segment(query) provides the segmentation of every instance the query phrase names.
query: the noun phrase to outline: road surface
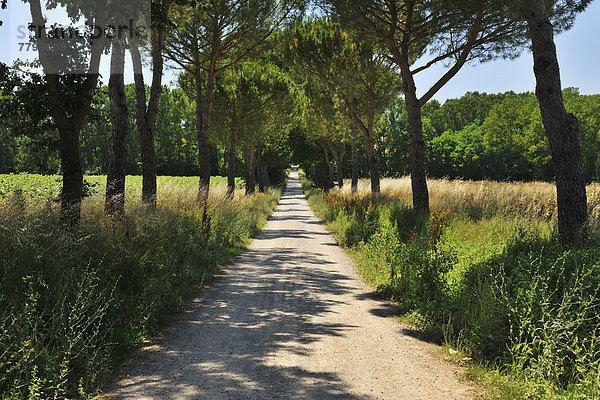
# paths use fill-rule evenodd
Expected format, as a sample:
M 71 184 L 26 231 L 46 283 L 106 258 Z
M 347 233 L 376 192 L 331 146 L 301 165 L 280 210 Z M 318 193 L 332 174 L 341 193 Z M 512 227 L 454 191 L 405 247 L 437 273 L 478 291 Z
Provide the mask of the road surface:
M 124 366 L 118 381 L 111 385 L 105 398 L 118 399 L 436 399 L 471 399 L 474 391 L 465 383 L 459 381 L 456 368 L 432 354 L 435 346 L 421 341 L 407 333 L 406 326 L 389 317 L 390 305 L 372 297 L 372 292 L 356 273 L 350 260 L 321 225 L 310 209 L 303 195 L 296 173 L 292 173 L 279 206 L 263 231 L 217 282 L 193 302 L 182 317 L 157 344 L 145 348 Z

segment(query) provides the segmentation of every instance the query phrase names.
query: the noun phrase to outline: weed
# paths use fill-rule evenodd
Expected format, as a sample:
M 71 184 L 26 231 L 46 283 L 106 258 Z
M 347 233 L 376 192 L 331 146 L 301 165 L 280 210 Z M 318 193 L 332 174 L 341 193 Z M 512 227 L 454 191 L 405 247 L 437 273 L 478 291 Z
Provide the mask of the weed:
M 360 182 L 358 193 L 351 193 L 348 187 L 325 194 L 306 182 L 304 187 L 314 212 L 326 222 L 340 244 L 348 248 L 364 278 L 383 296 L 398 302 L 404 319 L 446 343 L 450 358 L 462 363 L 471 363 L 470 378 L 491 387 L 485 398 L 500 399 L 600 399 L 600 248 L 597 238 L 599 192 L 597 184 L 588 188 L 592 232 L 596 232 L 587 247 L 568 251 L 559 245 L 553 225 L 556 219 L 554 186 L 543 183 L 507 183 L 429 180 L 432 213 L 427 219 L 409 207 L 410 185 L 408 178 L 382 181 L 382 195 L 370 196 L 366 182 Z
M 57 192 L 41 195 L 36 189 L 25 186 L 13 187 L 0 204 L 0 398 L 84 398 L 96 392 L 107 376 L 125 355 L 154 335 L 173 312 L 181 308 L 186 297 L 199 287 L 213 278 L 220 265 L 228 263 L 262 227 L 282 192 L 275 190 L 249 197 L 239 196 L 227 201 L 225 186 L 214 186 L 206 207 L 197 207 L 194 181 L 160 179 L 157 211 L 149 213 L 130 192 L 135 192 L 136 183 L 129 180 L 126 214 L 118 218 L 104 216 L 102 194 L 93 194 L 84 200 L 81 223 L 68 232 L 59 227 L 57 205 L 50 200 Z

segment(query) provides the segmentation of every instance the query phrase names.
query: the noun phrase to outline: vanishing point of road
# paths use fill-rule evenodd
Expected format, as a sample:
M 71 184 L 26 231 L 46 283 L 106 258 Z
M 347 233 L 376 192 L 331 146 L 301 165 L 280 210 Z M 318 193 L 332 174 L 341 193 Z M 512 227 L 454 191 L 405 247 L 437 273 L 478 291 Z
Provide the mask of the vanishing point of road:
M 263 231 L 216 283 L 195 299 L 181 318 L 157 343 L 143 349 L 125 365 L 118 381 L 108 389 L 107 399 L 409 399 L 469 399 L 473 397 L 473 388 L 458 379 L 456 368 L 433 354 L 436 347 L 411 336 L 407 327 L 391 317 L 391 305 L 375 298 L 355 271 L 352 262 L 338 246 L 311 211 L 301 189 L 297 173 L 292 173 L 286 190 L 278 207 Z

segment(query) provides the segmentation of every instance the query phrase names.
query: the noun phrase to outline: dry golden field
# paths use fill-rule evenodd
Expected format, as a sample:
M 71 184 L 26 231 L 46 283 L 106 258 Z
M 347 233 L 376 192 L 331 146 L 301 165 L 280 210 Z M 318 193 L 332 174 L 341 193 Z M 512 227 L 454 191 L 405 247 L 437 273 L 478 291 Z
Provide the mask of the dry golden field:
M 556 217 L 556 189 L 554 184 L 543 182 L 505 182 L 429 179 L 428 184 L 431 206 L 457 212 L 464 212 L 475 217 L 489 217 L 497 215 L 507 215 L 516 214 L 551 220 Z M 409 203 L 411 196 L 411 185 L 409 176 L 401 178 L 386 178 L 381 180 L 381 190 L 384 197 L 394 199 L 404 199 Z M 600 183 L 593 183 L 587 187 L 589 213 L 592 221 L 600 221 Z M 366 179 L 360 179 L 357 196 L 362 196 L 370 193 L 370 181 Z M 343 194 L 351 194 L 350 182 L 346 181 L 343 190 Z

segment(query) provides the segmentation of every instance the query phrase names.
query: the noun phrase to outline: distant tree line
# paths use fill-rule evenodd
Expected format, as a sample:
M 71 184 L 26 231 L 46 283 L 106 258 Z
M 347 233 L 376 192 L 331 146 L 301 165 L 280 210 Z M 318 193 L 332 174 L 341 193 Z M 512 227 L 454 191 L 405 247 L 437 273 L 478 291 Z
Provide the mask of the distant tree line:
M 485 179 L 501 181 L 554 181 L 554 174 L 549 146 L 545 136 L 538 102 L 534 93 L 514 93 L 490 94 L 471 92 L 458 99 L 451 99 L 442 104 L 434 100 L 423 107 L 423 122 L 426 145 L 426 175 L 431 178 L 442 178 L 480 180 Z M 577 117 L 580 123 L 579 138 L 582 149 L 584 174 L 587 182 L 597 181 L 600 177 L 600 95 L 580 95 L 577 89 L 569 88 L 563 91 L 566 109 Z M 382 173 L 386 176 L 402 176 L 411 173 L 406 149 L 409 144 L 406 110 L 404 100 L 398 100 L 382 116 L 378 147 L 378 151 L 382 162 Z
M 160 175 L 198 175 L 198 162 L 195 154 L 196 144 L 192 116 L 189 112 L 190 104 L 182 89 L 171 89 L 164 86 L 160 99 L 160 117 L 157 122 L 155 142 L 157 155 L 157 167 Z M 3 135 L 0 150 L 1 157 L 0 166 L 0 173 L 17 173 L 24 172 L 48 174 L 60 173 L 60 166 L 58 150 L 58 133 L 52 125 L 47 125 L 45 129 L 34 132 L 12 131 L 6 124 L 2 124 Z M 96 91 L 89 116 L 81 131 L 81 158 L 83 171 L 88 174 L 106 174 L 108 170 L 109 153 L 111 133 L 110 106 L 107 86 L 101 86 Z M 129 107 L 130 133 L 128 137 L 127 174 L 140 175 L 142 171 L 140 149 L 135 130 L 135 107 Z M 130 103 L 134 100 L 134 87 L 131 83 L 125 87 Z M 218 149 L 213 147 L 214 158 L 218 158 Z M 215 163 L 215 174 L 219 174 L 218 163 Z M 26 90 L 24 87 L 17 90 Z
M 21 80 L 12 93 L 0 94 L 0 113 L 3 117 L 0 126 L 0 173 L 29 173 L 52 174 L 60 173 L 60 161 L 58 147 L 58 133 L 48 115 L 40 119 L 48 122 L 33 121 L 24 108 L 23 97 L 37 88 L 36 83 Z M 182 87 L 163 86 L 160 98 L 154 140 L 158 175 L 177 176 L 199 176 L 199 166 L 195 126 L 194 103 Z M 81 130 L 80 139 L 82 168 L 85 174 L 106 175 L 108 171 L 111 134 L 111 107 L 107 86 L 99 86 L 95 93 L 89 115 Z M 142 175 L 142 164 L 140 146 L 136 131 L 134 102 L 136 89 L 132 83 L 124 86 L 128 103 L 129 132 L 127 139 L 126 173 L 130 175 Z M 225 176 L 228 172 L 227 146 L 219 141 L 219 136 L 215 136 L 214 142 L 210 143 L 211 175 Z M 271 173 L 275 182 L 281 179 L 282 171 L 289 163 L 289 150 L 283 149 L 277 160 L 278 168 L 272 167 Z M 246 177 L 246 162 L 241 151 L 235 153 L 234 159 L 237 166 L 237 177 Z M 286 147 L 285 139 L 281 145 Z
M 537 100 L 534 93 L 508 93 L 494 94 L 470 92 L 460 98 L 448 100 L 442 104 L 434 99 L 423 108 L 424 135 L 426 139 L 426 171 L 429 178 L 512 181 L 552 181 L 554 177 L 552 162 Z M 164 85 L 160 98 L 155 140 L 158 175 L 183 176 L 197 176 L 199 168 L 193 102 L 181 87 L 172 88 Z M 41 124 L 35 129 L 24 122 L 21 114 L 17 113 L 20 125 L 12 118 L 5 118 L 0 126 L 0 173 L 16 173 L 25 172 L 50 174 L 59 173 L 58 134 L 51 124 Z M 408 120 L 404 100 L 399 98 L 380 115 L 375 128 L 375 150 L 379 160 L 381 173 L 385 178 L 410 175 Z M 81 132 L 81 156 L 83 171 L 88 174 L 107 174 L 111 131 L 108 87 L 102 86 L 96 92 L 88 119 Z M 584 173 L 587 182 L 600 180 L 600 95 L 581 95 L 575 88 L 568 88 L 563 91 L 566 109 L 580 120 L 579 136 L 582 147 Z M 305 168 L 310 170 L 310 164 L 320 157 L 322 151 L 319 147 L 308 150 L 304 130 L 295 130 L 288 141 L 277 141 L 285 149 L 280 149 L 279 162 L 283 165 L 290 160 L 292 151 L 298 154 L 296 159 L 306 158 Z M 227 134 L 217 131 L 214 142 L 210 144 L 211 174 L 225 176 L 228 172 Z M 126 168 L 127 174 L 139 176 L 142 172 L 141 152 L 135 131 L 134 104 L 129 107 L 130 129 Z M 359 140 L 357 151 L 359 177 L 369 177 L 368 155 L 363 140 Z M 240 151 L 235 158 L 237 176 L 246 178 L 246 160 Z M 342 163 L 342 176 L 351 176 L 352 163 L 349 157 Z M 133 103 L 134 84 L 125 85 L 128 100 Z M 344 151 L 350 153 L 351 144 L 346 142 Z M 0 103 L 6 105 L 6 94 Z M 221 130 L 225 124 L 214 127 Z M 5 113 L 13 110 L 7 106 Z M 278 177 L 281 171 L 274 172 Z
M 425 168 L 428 178 L 509 181 L 554 181 L 554 173 L 549 146 L 546 139 L 538 102 L 533 92 L 519 93 L 509 92 L 497 94 L 470 92 L 457 99 L 450 99 L 442 104 L 434 99 L 423 107 L 423 127 L 425 140 L 426 158 Z M 410 175 L 410 155 L 407 149 L 410 145 L 408 122 L 404 100 L 399 97 L 380 115 L 375 125 L 375 151 L 380 164 L 380 174 L 385 177 L 400 177 Z M 581 142 L 585 177 L 587 183 L 600 180 L 600 95 L 581 95 L 576 88 L 563 89 L 566 109 L 575 115 L 580 122 L 579 138 Z M 296 158 L 302 160 L 303 166 L 308 172 L 314 164 L 316 182 L 324 186 L 328 185 L 328 167 L 318 146 L 311 147 L 305 143 L 295 145 L 299 152 Z M 363 140 L 359 140 L 357 149 L 358 159 L 358 177 L 367 179 L 370 174 L 367 152 Z M 342 177 L 352 176 L 352 161 L 348 158 L 342 163 Z M 351 144 L 349 139 L 345 145 L 349 153 Z

